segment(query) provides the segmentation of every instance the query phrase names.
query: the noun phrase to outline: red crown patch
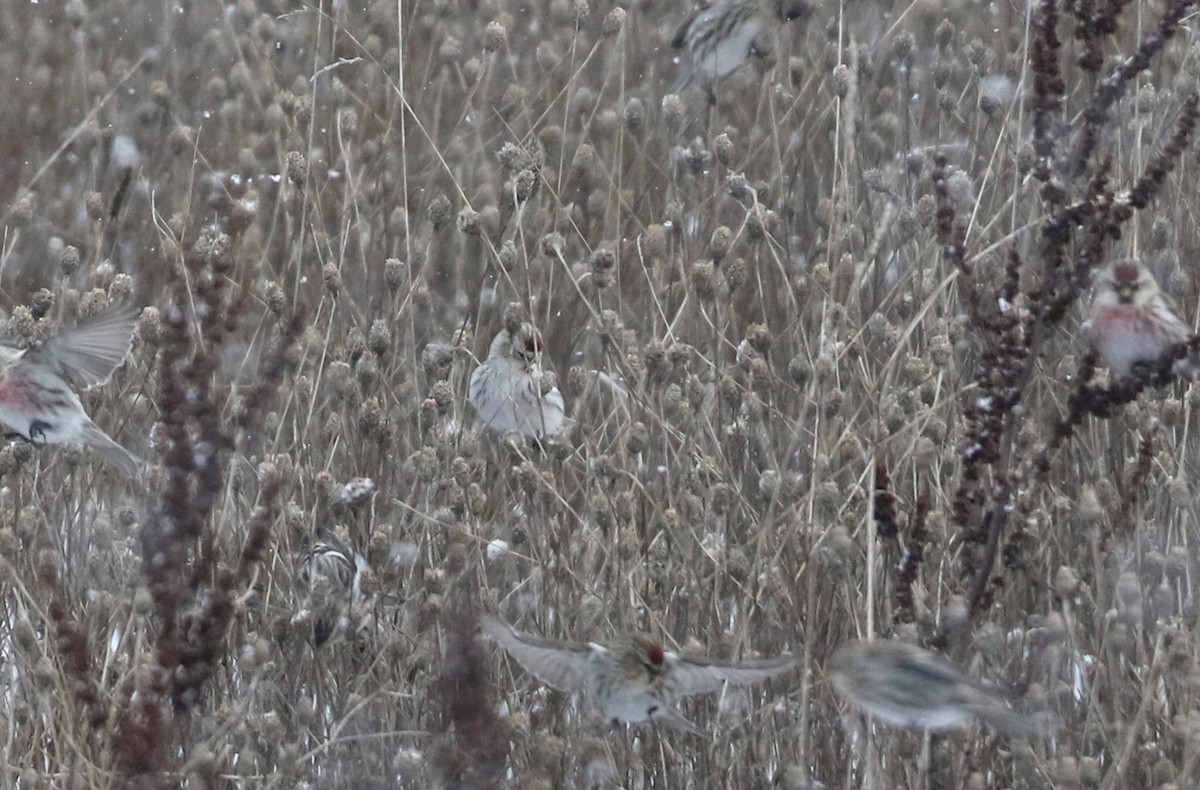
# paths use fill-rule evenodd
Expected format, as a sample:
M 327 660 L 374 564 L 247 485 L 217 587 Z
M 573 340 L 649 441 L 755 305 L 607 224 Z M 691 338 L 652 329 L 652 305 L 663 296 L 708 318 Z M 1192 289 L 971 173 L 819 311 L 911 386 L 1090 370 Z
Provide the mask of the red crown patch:
M 1118 283 L 1136 283 L 1140 276 L 1140 272 L 1137 266 L 1129 264 L 1114 265 L 1113 272 L 1114 281 Z

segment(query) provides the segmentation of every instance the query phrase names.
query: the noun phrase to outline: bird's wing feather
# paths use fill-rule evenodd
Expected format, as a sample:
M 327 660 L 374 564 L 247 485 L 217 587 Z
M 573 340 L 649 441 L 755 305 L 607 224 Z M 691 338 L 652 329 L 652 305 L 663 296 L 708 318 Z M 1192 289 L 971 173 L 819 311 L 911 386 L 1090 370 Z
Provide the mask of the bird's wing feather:
M 695 11 L 688 15 L 676 30 L 671 41 L 671 47 L 675 49 L 680 49 L 685 45 L 689 28 L 695 21 L 701 12 Z
M 600 647 L 580 643 L 546 639 L 517 631 L 493 616 L 484 614 L 480 619 L 484 632 L 504 648 L 524 669 L 551 686 L 564 691 L 583 690 L 587 685 L 589 664 L 591 653 Z
M 139 311 L 135 307 L 125 306 L 110 311 L 78 325 L 61 331 L 38 346 L 30 349 L 25 357 L 28 361 L 49 364 L 61 374 L 72 379 L 85 388 L 104 384 L 128 356 L 132 343 L 132 337 Z
M 787 655 L 771 658 L 729 663 L 690 657 L 686 658 L 667 652 L 666 657 L 672 668 L 668 674 L 671 694 L 685 696 L 718 691 L 726 684 L 740 686 L 758 683 L 788 671 L 795 663 L 794 657 Z
M 681 714 L 668 706 L 661 706 L 651 714 L 652 721 L 669 726 L 677 730 L 698 736 L 709 736 L 692 722 Z

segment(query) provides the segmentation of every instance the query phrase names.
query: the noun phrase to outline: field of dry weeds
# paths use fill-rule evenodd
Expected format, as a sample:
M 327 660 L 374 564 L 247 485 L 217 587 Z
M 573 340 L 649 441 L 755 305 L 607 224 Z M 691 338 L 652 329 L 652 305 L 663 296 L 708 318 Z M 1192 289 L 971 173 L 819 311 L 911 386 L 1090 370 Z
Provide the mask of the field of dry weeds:
M 1194 126 L 1200 57 L 1191 2 L 832 2 L 780 30 L 772 52 L 722 82 L 711 110 L 699 90 L 664 99 L 678 71 L 669 42 L 687 4 L 585 0 L 362 0 L 358 2 L 68 0 L 0 3 L 0 289 L 13 335 L 28 338 L 115 300 L 146 306 L 130 363 L 84 401 L 98 424 L 153 465 L 145 480 L 122 480 L 85 450 L 11 443 L 0 449 L 0 786 L 7 787 L 954 787 L 1193 787 L 1200 783 L 1200 676 L 1196 619 L 1197 391 L 1185 385 L 1113 388 L 1078 337 L 1089 272 L 1117 256 L 1140 256 L 1194 324 L 1200 283 Z M 637 628 L 713 656 L 796 653 L 800 669 L 759 689 L 685 705 L 712 740 L 644 727 L 615 729 L 530 678 L 475 630 L 481 609 L 548 636 L 599 639 Z M 863 721 L 830 688 L 826 661 L 840 642 L 870 633 L 934 646 L 1063 723 L 1056 737 L 1026 745 L 977 729 L 933 738 L 927 771 L 917 758 L 923 738 Z M 482 430 L 464 394 L 509 302 L 520 302 L 540 329 L 573 425 L 541 449 Z M 364 593 L 326 646 L 312 646 L 312 615 L 293 584 L 298 553 L 319 525 L 335 530 L 370 560 Z

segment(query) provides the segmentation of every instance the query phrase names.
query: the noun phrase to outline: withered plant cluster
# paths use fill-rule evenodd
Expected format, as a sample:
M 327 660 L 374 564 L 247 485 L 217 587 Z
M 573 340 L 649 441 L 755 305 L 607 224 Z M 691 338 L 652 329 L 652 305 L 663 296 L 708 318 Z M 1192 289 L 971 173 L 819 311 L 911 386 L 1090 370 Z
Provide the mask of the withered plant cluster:
M 125 480 L 84 449 L 8 441 L 0 449 L 0 787 L 48 787 L 1188 787 L 1200 784 L 1200 696 L 1195 583 L 1198 504 L 1197 391 L 1163 369 L 1116 381 L 1080 335 L 1092 272 L 1118 257 L 1141 259 L 1194 326 L 1200 295 L 1196 128 L 1200 66 L 1191 2 L 815 3 L 806 18 L 776 30 L 770 50 L 718 84 L 713 107 L 699 88 L 666 96 L 678 72 L 670 42 L 685 5 L 555 0 L 111 3 L 0 3 L 0 289 L 10 337 L 28 343 L 118 302 L 144 306 L 129 364 L 83 400 L 96 423 L 151 464 L 144 479 Z M 546 637 L 603 640 L 632 629 L 713 656 L 798 655 L 798 671 L 763 687 L 684 704 L 711 741 L 644 726 L 615 728 L 510 663 L 476 628 L 482 610 Z M 839 643 L 870 634 L 938 648 L 1027 708 L 1050 710 L 1061 725 L 1054 738 L 1014 743 L 980 728 L 934 737 L 928 761 L 918 760 L 923 738 L 865 720 L 835 695 L 826 664 Z M 540 329 L 572 422 L 540 445 L 486 431 L 465 399 L 468 380 L 513 303 Z M 314 644 L 314 594 L 295 581 L 319 527 L 358 551 L 369 564 L 327 644 Z

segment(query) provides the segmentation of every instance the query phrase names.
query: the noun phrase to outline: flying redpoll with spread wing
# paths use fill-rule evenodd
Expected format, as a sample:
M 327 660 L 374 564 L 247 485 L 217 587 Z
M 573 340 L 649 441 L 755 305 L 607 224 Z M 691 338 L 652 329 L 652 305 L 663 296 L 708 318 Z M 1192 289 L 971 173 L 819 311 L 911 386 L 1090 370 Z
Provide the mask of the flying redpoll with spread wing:
M 693 11 L 677 29 L 671 43 L 672 48 L 686 50 L 689 61 L 684 67 L 671 92 L 679 93 L 693 83 L 705 89 L 710 103 L 714 103 L 713 82 L 739 69 L 753 55 L 762 54 L 769 46 L 766 36 L 777 24 L 799 18 L 807 11 L 807 4 L 802 0 L 717 0 L 710 5 Z
M 61 443 L 87 445 L 127 475 L 134 476 L 143 467 L 140 460 L 105 434 L 87 415 L 79 398 L 70 385 L 89 388 L 104 384 L 129 355 L 138 311 L 132 308 L 121 308 L 106 313 L 24 349 L 0 345 L 0 419 L 18 435 L 34 443 Z
M 530 323 L 522 321 L 505 322 L 509 325 L 497 334 L 492 343 L 488 357 L 472 374 L 469 387 L 469 400 L 486 424 L 500 432 L 516 431 L 526 436 L 538 439 L 555 434 L 563 425 L 565 418 L 565 406 L 563 398 L 557 387 L 549 385 L 539 362 L 543 347 L 541 335 Z
M 612 722 L 652 722 L 665 725 L 697 735 L 705 734 L 671 706 L 675 698 L 719 691 L 726 685 L 741 686 L 757 683 L 786 672 L 795 664 L 792 656 L 786 656 L 735 663 L 681 656 L 642 636 L 630 637 L 618 646 L 551 640 L 519 632 L 494 617 L 485 615 L 482 619 L 483 630 L 496 641 L 526 670 L 552 687 L 565 691 L 582 691 L 591 704 Z
M 1000 692 L 986 687 L 965 676 L 958 668 L 931 652 L 909 644 L 881 639 L 853 641 L 840 647 L 830 660 L 833 685 L 846 699 L 867 713 L 891 725 L 911 730 L 942 730 L 966 728 L 975 717 L 999 733 L 1016 737 L 1029 737 L 1047 733 L 1050 729 L 1048 719 L 1024 715 L 1011 709 Z
M 1159 362 L 1173 347 L 1190 340 L 1193 330 L 1181 320 L 1149 271 L 1136 261 L 1122 261 L 1101 269 L 1096 276 L 1088 323 L 1085 328 L 1094 345 L 1104 358 L 1114 376 L 1123 378 L 1135 375 L 1135 367 L 1152 365 Z M 1194 358 L 1184 357 L 1174 364 L 1175 375 L 1193 376 L 1198 368 Z

